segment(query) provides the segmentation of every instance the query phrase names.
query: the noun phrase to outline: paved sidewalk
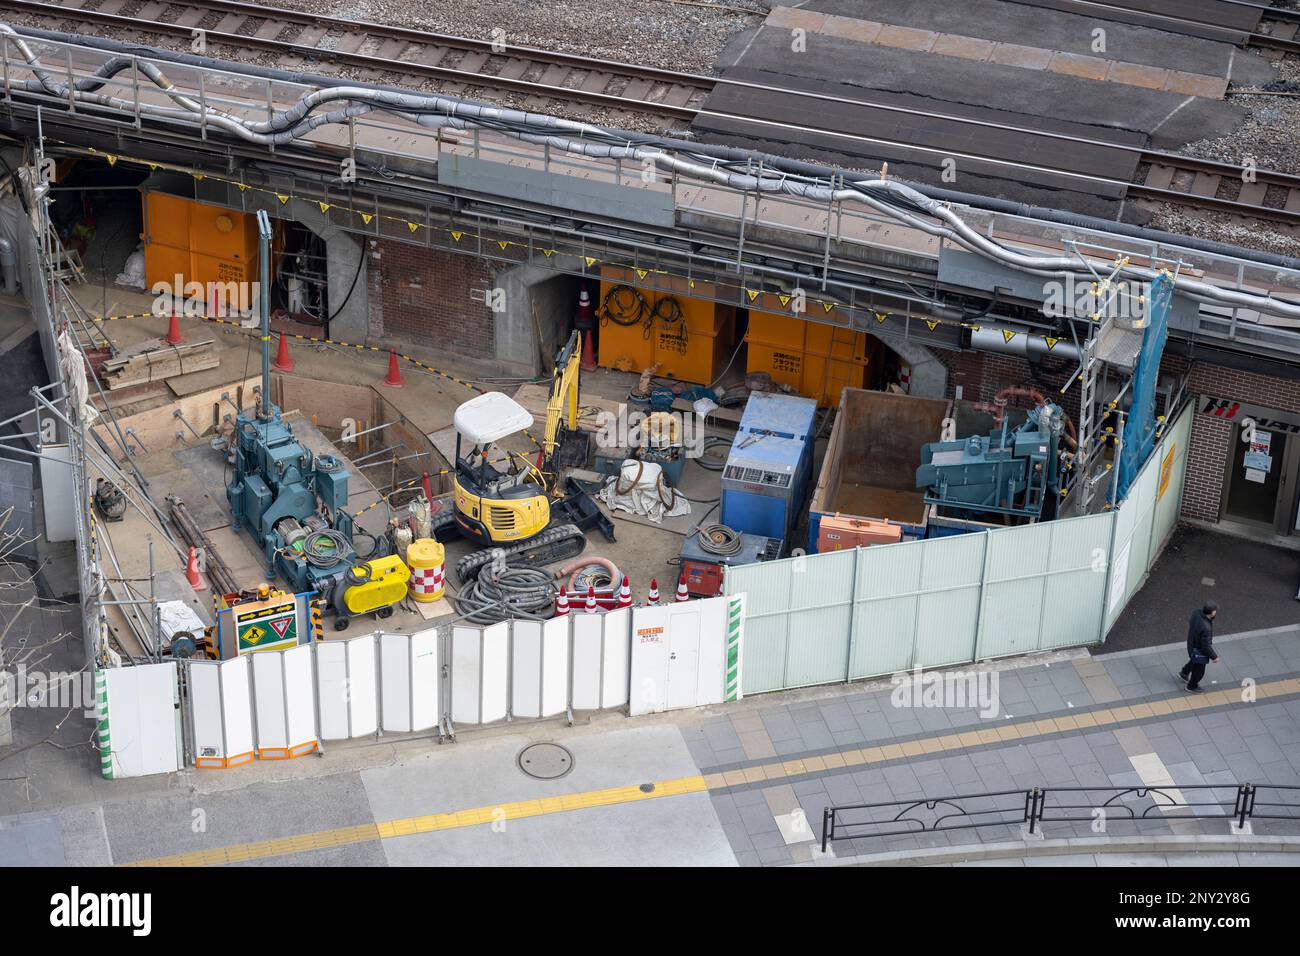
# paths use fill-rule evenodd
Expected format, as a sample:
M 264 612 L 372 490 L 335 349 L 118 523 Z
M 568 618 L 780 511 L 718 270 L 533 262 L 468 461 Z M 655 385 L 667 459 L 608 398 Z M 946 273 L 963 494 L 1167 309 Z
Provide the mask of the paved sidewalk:
M 993 696 L 998 707 L 958 706 L 902 706 L 893 688 L 783 705 L 755 697 L 752 707 L 682 727 L 692 754 L 705 775 L 718 816 L 741 865 L 789 864 L 813 860 L 825 806 L 890 802 L 1041 787 L 1163 787 L 1214 784 L 1300 785 L 1300 642 L 1300 628 L 1289 627 L 1218 639 L 1223 663 L 1212 665 L 1201 696 L 1183 692 L 1175 674 L 1186 659 L 1181 644 L 999 671 Z M 1021 838 L 1018 825 L 839 842 L 834 852 L 848 855 Z M 1227 821 L 1156 820 L 1142 825 L 1142 834 L 1226 830 Z M 1090 824 L 1056 823 L 1049 836 L 1090 835 Z M 1297 823 L 1255 821 L 1255 833 L 1298 831 Z M 1136 828 L 1110 813 L 1110 826 L 1129 835 Z M 1214 799 L 1231 801 L 1231 791 L 1215 791 Z M 1300 802 L 1300 792 L 1284 798 Z

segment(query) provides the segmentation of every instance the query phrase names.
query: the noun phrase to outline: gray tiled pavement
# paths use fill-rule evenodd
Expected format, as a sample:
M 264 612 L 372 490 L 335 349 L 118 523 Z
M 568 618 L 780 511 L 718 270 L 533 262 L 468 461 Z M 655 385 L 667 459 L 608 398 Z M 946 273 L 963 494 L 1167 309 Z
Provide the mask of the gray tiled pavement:
M 888 802 L 1039 787 L 1142 787 L 1154 784 L 1140 770 L 1163 772 L 1174 786 L 1232 785 L 1211 791 L 1181 791 L 1186 802 L 1232 802 L 1237 782 L 1300 786 L 1300 694 L 1147 718 L 1126 724 L 1058 733 L 1027 741 L 991 743 L 955 751 L 906 757 L 881 764 L 831 767 L 780 781 L 751 782 L 712 792 L 715 809 L 742 866 L 807 862 L 816 850 L 824 807 Z M 975 708 L 895 707 L 888 687 L 828 699 L 769 704 L 756 698 L 751 709 L 681 727 L 694 757 L 705 774 L 895 742 L 921 740 L 1013 722 L 1177 697 L 1183 693 L 1174 675 L 1186 659 L 1180 647 L 1148 649 L 999 672 L 999 717 L 983 721 Z M 1218 639 L 1222 662 L 1213 666 L 1203 686 L 1210 690 L 1233 688 L 1250 679 L 1262 684 L 1300 674 L 1300 629 L 1291 628 Z M 1020 839 L 1023 799 L 1013 794 L 996 803 L 1008 813 L 983 819 L 1012 821 L 1011 825 L 841 841 L 833 848 L 837 856 Z M 1159 834 L 1226 830 L 1227 819 L 1167 820 L 1158 808 L 1138 831 L 1122 807 L 1107 813 L 1108 832 Z M 1051 794 L 1048 799 L 1084 806 L 1082 822 L 1051 822 L 1051 836 L 1095 836 L 1088 810 L 1103 798 L 1085 793 Z M 1255 833 L 1300 833 L 1297 823 L 1255 820 Z M 1139 814 L 1153 803 L 1130 794 L 1125 803 Z M 1226 811 L 1206 806 L 1198 815 L 1223 817 Z M 1300 802 L 1300 792 L 1283 796 L 1288 803 Z M 788 822 L 795 805 L 803 821 Z

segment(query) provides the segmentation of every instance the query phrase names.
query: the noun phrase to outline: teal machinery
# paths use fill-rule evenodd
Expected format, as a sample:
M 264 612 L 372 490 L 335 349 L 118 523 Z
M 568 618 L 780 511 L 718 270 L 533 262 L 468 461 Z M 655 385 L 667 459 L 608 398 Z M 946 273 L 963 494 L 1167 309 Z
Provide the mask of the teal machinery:
M 1000 429 L 987 435 L 973 435 L 964 439 L 929 443 L 922 447 L 921 464 L 916 473 L 916 487 L 925 489 L 924 502 L 948 507 L 959 517 L 1002 514 L 1034 521 L 1053 517 L 1060 488 L 1059 444 L 1065 418 L 1060 406 L 1044 402 L 1030 411 L 1025 422 L 1013 429 L 1004 413 Z
M 348 471 L 335 456 L 314 454 L 295 439 L 292 426 L 281 418 L 281 410 L 270 402 L 269 269 L 271 230 L 266 211 L 258 211 L 262 356 L 261 389 L 255 413 L 241 412 L 237 418 L 233 476 L 225 490 L 232 512 L 232 528 L 246 527 L 266 555 L 268 575 L 278 573 L 298 592 L 311 590 L 327 595 L 357 560 L 352 545 L 353 521 L 343 509 L 348 500 Z

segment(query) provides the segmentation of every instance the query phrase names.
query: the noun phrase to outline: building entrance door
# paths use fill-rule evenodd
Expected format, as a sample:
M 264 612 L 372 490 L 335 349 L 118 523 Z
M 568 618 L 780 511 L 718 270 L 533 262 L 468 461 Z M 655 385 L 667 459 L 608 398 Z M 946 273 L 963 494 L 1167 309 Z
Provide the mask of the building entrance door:
M 1300 456 L 1300 440 L 1294 440 L 1285 431 L 1271 431 L 1255 427 L 1246 422 L 1234 428 L 1234 442 L 1228 458 L 1229 472 L 1226 478 L 1221 517 L 1268 528 L 1281 535 L 1292 535 L 1298 533 L 1297 492 L 1300 488 L 1297 473 Z

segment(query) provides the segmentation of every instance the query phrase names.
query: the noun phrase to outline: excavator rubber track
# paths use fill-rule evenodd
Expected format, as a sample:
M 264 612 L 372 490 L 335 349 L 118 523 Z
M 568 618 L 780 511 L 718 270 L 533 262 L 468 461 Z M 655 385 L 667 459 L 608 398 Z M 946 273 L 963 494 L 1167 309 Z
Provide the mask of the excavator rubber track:
M 527 541 L 508 547 L 485 548 L 462 557 L 456 564 L 457 576 L 462 584 L 477 576 L 482 567 L 493 561 L 498 554 L 503 555 L 508 567 L 540 566 L 558 562 L 581 554 L 586 546 L 586 536 L 578 526 L 573 524 L 562 524 L 550 527 Z

